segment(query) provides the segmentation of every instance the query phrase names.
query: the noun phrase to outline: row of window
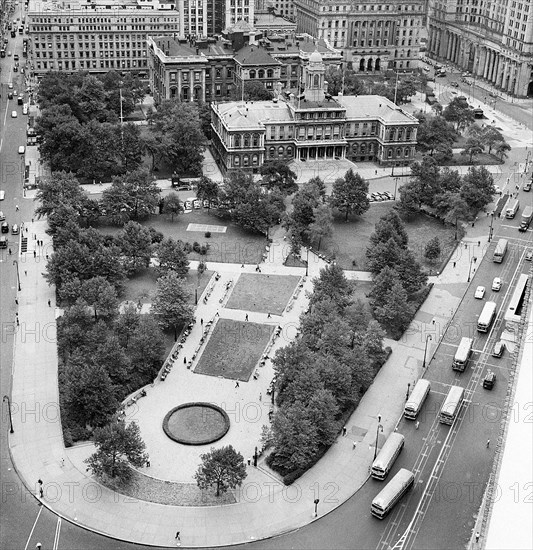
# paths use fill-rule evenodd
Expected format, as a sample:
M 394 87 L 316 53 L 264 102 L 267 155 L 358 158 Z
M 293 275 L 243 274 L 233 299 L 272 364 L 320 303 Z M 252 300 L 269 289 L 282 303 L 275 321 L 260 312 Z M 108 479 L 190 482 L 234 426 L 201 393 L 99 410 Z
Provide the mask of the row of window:
M 97 17 L 68 17 L 64 16 L 44 17 L 36 17 L 30 13 L 28 18 L 30 23 L 55 24 L 84 24 L 107 23 L 111 24 L 124 23 L 171 23 L 176 21 L 177 17 L 177 12 L 171 16 L 166 17 L 159 14 L 153 17 Z
M 140 41 L 138 42 L 116 42 L 106 42 L 98 44 L 99 49 L 115 49 L 145 48 L 145 41 Z M 59 50 L 63 49 L 65 50 L 69 49 L 69 44 L 71 50 L 75 50 L 77 45 L 81 50 L 85 45 L 85 49 L 90 49 L 95 50 L 97 45 L 95 42 L 91 43 L 81 43 L 77 44 L 73 42 L 61 44 L 59 42 L 55 44 L 55 49 Z M 34 47 L 35 50 L 44 49 L 53 49 L 54 45 L 52 42 L 44 43 L 35 42 Z
M 92 69 L 111 69 L 116 68 L 127 69 L 148 67 L 146 60 L 127 60 L 101 60 L 98 65 L 98 61 L 66 61 L 36 61 L 36 71 L 58 70 L 83 69 L 89 70 Z
M 146 52 L 142 51 L 130 50 L 132 51 L 104 52 L 99 52 L 98 56 L 96 51 L 89 51 L 85 52 L 81 51 L 77 52 L 72 51 L 69 56 L 69 52 L 57 52 L 55 56 L 53 52 L 35 52 L 35 58 L 37 59 L 41 58 L 44 59 L 48 58 L 51 59 L 55 58 L 59 59 L 71 57 L 72 58 L 78 57 L 81 58 L 89 58 L 93 59 L 98 57 L 103 58 L 133 57 L 138 58 L 146 57 Z
M 260 79 L 264 79 L 266 74 L 266 78 L 274 78 L 275 74 L 273 69 L 269 69 L 265 70 L 261 69 L 256 72 L 257 71 L 253 69 L 249 71 L 249 77 L 250 79 L 254 79 L 258 78 Z

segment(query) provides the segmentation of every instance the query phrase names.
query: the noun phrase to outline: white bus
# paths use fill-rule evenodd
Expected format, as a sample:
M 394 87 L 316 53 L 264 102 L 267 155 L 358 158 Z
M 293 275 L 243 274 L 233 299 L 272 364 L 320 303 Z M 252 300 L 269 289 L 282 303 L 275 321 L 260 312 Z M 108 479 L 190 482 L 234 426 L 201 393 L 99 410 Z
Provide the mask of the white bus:
M 463 372 L 465 369 L 471 356 L 473 343 L 473 339 L 465 337 L 463 337 L 457 349 L 454 357 L 452 366 L 453 370 L 455 370 Z
M 445 424 L 452 425 L 459 412 L 463 400 L 464 392 L 464 388 L 457 386 L 451 386 L 449 391 L 441 408 L 439 416 L 439 421 Z
M 430 390 L 430 381 L 423 379 L 419 379 L 409 397 L 404 409 L 404 414 L 405 418 L 415 420 L 417 417 Z
M 404 445 L 404 435 L 394 432 L 388 438 L 374 461 L 372 465 L 371 472 L 372 477 L 381 480 L 385 479 L 402 449 Z
M 519 209 L 519 201 L 520 200 L 516 199 L 514 201 L 510 201 L 508 206 L 506 209 L 506 218 L 510 219 L 514 218 Z
M 410 489 L 414 482 L 414 474 L 410 471 L 406 469 L 400 469 L 396 475 L 392 479 L 373 500 L 371 506 L 371 514 L 378 518 L 383 519 L 389 513 L 394 506 L 409 489 Z
M 489 329 L 494 319 L 496 312 L 497 304 L 494 302 L 487 302 L 484 307 L 478 319 L 477 328 L 478 332 L 488 332 Z
M 499 239 L 499 240 L 496 246 L 493 257 L 493 262 L 498 263 L 502 263 L 508 248 L 508 241 L 505 239 Z

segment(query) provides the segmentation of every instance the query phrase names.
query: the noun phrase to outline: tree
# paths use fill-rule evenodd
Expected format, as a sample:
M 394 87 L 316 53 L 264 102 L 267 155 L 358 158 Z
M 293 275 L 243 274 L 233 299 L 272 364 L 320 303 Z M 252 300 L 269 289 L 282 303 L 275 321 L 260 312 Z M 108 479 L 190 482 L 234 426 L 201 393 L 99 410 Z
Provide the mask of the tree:
M 467 172 L 463 177 L 463 183 L 460 192 L 462 198 L 474 212 L 478 212 L 491 202 L 495 193 L 494 180 L 490 172 L 483 166 L 479 167 L 470 167 Z
M 200 285 L 200 281 L 203 274 L 207 269 L 207 265 L 204 261 L 200 261 L 198 264 L 197 269 L 197 286 L 195 290 L 195 302 L 197 305 L 198 297 L 198 289 Z
M 327 238 L 331 236 L 333 232 L 333 217 L 330 206 L 323 204 L 319 204 L 313 211 L 314 222 L 309 225 L 309 230 L 310 240 L 315 242 L 318 240 L 317 250 L 320 250 L 320 246 L 323 238 Z
M 114 178 L 112 186 L 104 191 L 102 197 L 102 208 L 106 211 L 112 222 L 118 225 L 122 225 L 131 220 L 143 220 L 150 216 L 154 211 L 159 201 L 160 190 L 151 176 L 145 170 L 138 170 L 126 174 L 122 176 Z
M 436 261 L 440 257 L 441 253 L 441 248 L 440 241 L 436 235 L 434 238 L 429 240 L 426 244 L 424 254 L 425 258 L 432 262 Z
M 383 305 L 375 308 L 374 315 L 377 321 L 383 326 L 389 329 L 394 336 L 399 337 L 409 325 L 415 308 L 408 302 L 407 294 L 399 280 L 393 284 L 391 289 L 387 294 Z
M 271 92 L 267 90 L 262 82 L 246 80 L 241 86 L 234 87 L 230 96 L 231 101 L 270 101 L 274 95 Z
M 353 290 L 350 282 L 346 277 L 341 267 L 336 264 L 330 264 L 320 270 L 319 278 L 313 278 L 313 293 L 310 300 L 310 307 L 325 299 L 331 299 L 341 311 L 350 304 Z
M 177 331 L 178 327 L 189 324 L 194 319 L 194 308 L 189 303 L 189 298 L 187 290 L 184 284 L 184 280 L 179 277 L 177 273 L 171 271 L 158 279 L 156 293 L 152 305 L 153 312 L 157 317 L 162 327 L 166 329 L 172 328 L 174 332 L 174 339 L 177 340 Z
M 139 467 L 146 465 L 148 458 L 138 425 L 134 422 L 127 424 L 123 421 L 115 420 L 106 426 L 95 430 L 93 441 L 97 450 L 85 461 L 93 474 L 100 478 L 105 477 L 115 480 L 120 484 L 125 484 L 131 479 L 133 472 L 130 466 Z
M 505 141 L 499 141 L 494 144 L 495 152 L 496 155 L 499 156 L 501 161 L 503 162 L 504 158 L 508 158 L 507 151 L 508 151 L 512 150 L 509 144 Z
M 484 151 L 484 146 L 482 138 L 474 135 L 472 135 L 467 138 L 464 149 L 461 152 L 461 156 L 469 156 L 469 163 L 472 164 L 474 157 L 480 154 Z
M 114 126 L 115 134 L 115 141 L 119 145 L 117 157 L 121 163 L 121 172 L 133 172 L 141 168 L 143 160 L 143 153 L 145 148 L 145 144 L 141 133 L 140 126 L 131 123 L 119 124 Z
M 153 378 L 161 367 L 162 358 L 165 350 L 164 338 L 160 328 L 152 315 L 143 314 L 138 316 L 139 318 L 137 327 L 128 336 L 127 346 L 126 351 L 132 367 L 129 374 L 131 387 L 138 387 L 146 382 L 147 379 Z
M 420 290 L 427 282 L 427 274 L 422 269 L 421 265 L 415 258 L 413 253 L 408 249 L 402 249 L 400 252 L 398 263 L 395 267 L 398 273 L 402 285 L 408 294 L 414 293 Z
M 216 486 L 216 496 L 226 492 L 229 488 L 233 489 L 241 485 L 247 475 L 243 456 L 230 445 L 217 449 L 211 448 L 210 452 L 200 455 L 202 462 L 194 476 L 200 489 L 206 489 L 212 486 Z
M 457 135 L 452 125 L 447 122 L 443 117 L 437 116 L 430 116 L 420 123 L 417 132 L 417 150 L 433 155 L 438 148 L 444 146 L 451 147 Z
M 162 151 L 173 172 L 180 174 L 201 174 L 202 161 L 206 143 L 206 139 L 202 129 L 197 106 L 193 103 L 176 100 L 165 100 L 159 106 L 153 117 L 153 123 L 149 128 L 163 146 Z
M 368 325 L 362 340 L 362 345 L 365 352 L 370 361 L 371 365 L 375 369 L 379 368 L 383 363 L 386 357 L 386 353 L 383 347 L 383 341 L 385 334 L 383 330 L 377 321 L 371 320 Z
M 131 275 L 138 271 L 146 268 L 150 265 L 150 261 L 152 253 L 152 241 L 149 229 L 145 228 L 136 222 L 131 221 L 126 223 L 122 231 L 115 237 L 115 241 L 121 252 L 124 267 L 128 275 Z
M 417 195 L 419 207 L 423 204 L 433 207 L 434 203 L 435 197 L 440 191 L 440 170 L 435 159 L 428 155 L 424 155 L 421 162 L 414 161 L 411 165 L 411 176 L 407 185 L 413 186 L 413 192 Z M 400 191 L 402 195 L 404 185 Z
M 61 206 L 70 206 L 78 215 L 82 213 L 83 209 L 86 204 L 87 196 L 85 192 L 81 187 L 78 181 L 72 173 L 60 172 L 54 172 L 51 177 L 40 180 L 34 201 L 38 201 L 39 205 L 36 209 L 36 214 L 40 217 L 48 216 Z
M 181 202 L 177 193 L 172 192 L 163 198 L 163 213 L 171 213 L 171 221 L 173 221 L 175 215 L 179 214 L 179 213 L 183 212 L 183 207 Z
M 165 275 L 170 271 L 174 272 L 180 277 L 185 277 L 189 270 L 189 261 L 187 257 L 187 253 L 181 240 L 176 241 L 170 237 L 168 237 L 159 243 L 156 250 L 158 261 L 158 265 L 156 269 L 159 276 Z
M 216 182 L 205 176 L 202 176 L 198 184 L 196 194 L 198 198 L 203 201 L 206 200 L 208 201 L 208 211 L 211 207 L 211 204 L 217 201 L 219 193 L 219 184 Z
M 103 366 L 89 363 L 86 358 L 74 353 L 66 365 L 63 373 L 64 391 L 63 395 L 68 416 L 82 426 L 100 427 L 106 424 L 117 409 L 118 403 L 116 396 L 116 390 Z
M 381 217 L 376 224 L 374 233 L 370 237 L 370 247 L 376 246 L 380 243 L 384 242 L 388 242 L 391 238 L 395 240 L 399 246 L 403 248 L 407 247 L 408 241 L 408 236 L 405 227 L 397 213 L 391 209 L 388 213 Z
M 482 137 L 484 143 L 488 148 L 488 154 L 491 154 L 492 149 L 496 144 L 505 140 L 501 132 L 491 125 L 488 125 L 482 128 L 480 133 Z
M 456 131 L 461 132 L 474 122 L 475 118 L 472 110 L 465 101 L 458 98 L 453 98 L 443 112 L 443 117 L 448 121 L 454 124 Z
M 385 266 L 382 270 L 375 275 L 372 288 L 368 295 L 371 307 L 375 310 L 376 309 L 383 306 L 386 302 L 387 296 L 393 286 L 399 279 L 398 273 L 393 267 Z
M 386 266 L 394 268 L 399 264 L 402 252 L 406 248 L 401 247 L 395 239 L 392 236 L 387 242 L 378 242 L 378 244 L 374 246 L 369 246 L 366 251 L 367 262 L 367 266 L 374 276 L 378 275 Z
M 99 317 L 104 318 L 114 317 L 118 312 L 118 299 L 115 287 L 104 278 L 99 276 L 87 280 L 82 283 L 80 291 L 81 298 L 87 303 L 87 305 L 93 308 L 94 317 L 97 321 Z
M 262 177 L 262 184 L 270 190 L 274 187 L 277 187 L 284 196 L 290 195 L 298 190 L 298 186 L 296 182 L 296 175 L 290 168 L 287 162 L 279 160 L 275 160 L 264 163 L 259 170 Z
M 345 220 L 348 221 L 348 216 L 352 213 L 360 215 L 369 209 L 369 201 L 367 196 L 368 190 L 368 182 L 363 179 L 359 174 L 354 174 L 353 170 L 351 169 L 346 172 L 344 178 L 338 178 L 334 183 L 330 202 L 331 206 L 345 213 Z
M 444 219 L 446 223 L 455 224 L 455 241 L 458 237 L 458 219 L 467 219 L 470 214 L 470 208 L 459 192 L 447 192 L 442 195 L 441 202 L 442 206 L 439 206 L 439 210 L 446 211 Z

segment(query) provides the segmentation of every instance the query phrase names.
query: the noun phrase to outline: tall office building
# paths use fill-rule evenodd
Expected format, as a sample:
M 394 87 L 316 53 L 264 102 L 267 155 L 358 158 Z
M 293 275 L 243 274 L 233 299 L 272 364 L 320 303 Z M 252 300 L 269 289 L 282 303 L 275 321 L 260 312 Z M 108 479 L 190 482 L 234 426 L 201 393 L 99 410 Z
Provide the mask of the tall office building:
M 529 0 L 433 0 L 429 10 L 429 36 L 428 51 L 443 61 L 449 61 L 472 73 L 475 78 L 483 80 L 510 94 L 521 96 L 533 95 L 533 3 Z
M 418 54 L 426 17 L 426 0 L 362 0 L 355 2 L 351 0 L 294 0 L 298 32 L 305 32 L 325 40 L 335 48 L 343 52 L 347 65 L 357 72 L 377 72 L 389 69 L 402 71 L 415 69 L 418 64 Z

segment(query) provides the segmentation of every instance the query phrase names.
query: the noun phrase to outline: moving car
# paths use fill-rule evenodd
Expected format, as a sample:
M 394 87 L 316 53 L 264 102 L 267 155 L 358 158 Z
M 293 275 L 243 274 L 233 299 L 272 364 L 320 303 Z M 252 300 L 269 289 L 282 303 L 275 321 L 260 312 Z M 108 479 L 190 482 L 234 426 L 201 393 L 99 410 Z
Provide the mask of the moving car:
M 0 221 L 4 221 L 5 220 L 5 216 L 3 212 L 4 211 L 0 211 Z
M 19 146 L 18 151 L 19 154 L 24 154 L 25 152 L 25 147 L 26 146 L 23 145 Z
M 16 224 L 14 224 L 11 231 L 13 235 L 15 235 L 19 234 L 19 226 Z
M 0 190 L 0 201 L 5 199 L 5 192 L 4 190 Z
M 525 260 L 528 261 L 532 261 L 533 259 L 533 250 L 531 249 L 529 249 L 526 254 L 525 256 Z
M 485 294 L 485 292 L 486 290 L 484 286 L 478 286 L 475 292 L 475 293 L 474 297 L 477 299 L 483 299 Z
M 450 86 L 457 88 L 459 87 L 459 84 L 457 82 L 453 81 L 454 82 L 450 82 Z
M 4 221 L 1 225 L 1 233 L 9 233 L 9 226 L 8 222 Z
M 13 99 L 13 93 L 14 92 L 10 91 L 8 93 L 8 99 Z
M 23 106 L 23 115 L 28 115 L 28 106 L 29 105 L 25 104 Z
M 491 390 L 492 389 L 493 389 L 495 383 L 496 377 L 495 373 L 489 370 L 483 381 L 483 388 Z
M 501 340 L 494 345 L 492 352 L 492 356 L 500 358 L 502 356 L 505 349 L 505 345 Z
M 12 119 L 13 118 L 17 118 L 18 115 L 16 110 L 13 110 L 11 114 Z
M 13 85 L 12 83 L 8 83 L 8 88 L 9 90 L 13 90 Z
M 495 277 L 492 283 L 492 285 L 491 289 L 494 291 L 498 291 L 500 290 L 502 286 L 502 282 L 501 278 L 497 277 Z
M 523 191 L 529 192 L 530 190 L 531 192 L 532 185 L 532 181 L 525 183 L 523 187 Z

